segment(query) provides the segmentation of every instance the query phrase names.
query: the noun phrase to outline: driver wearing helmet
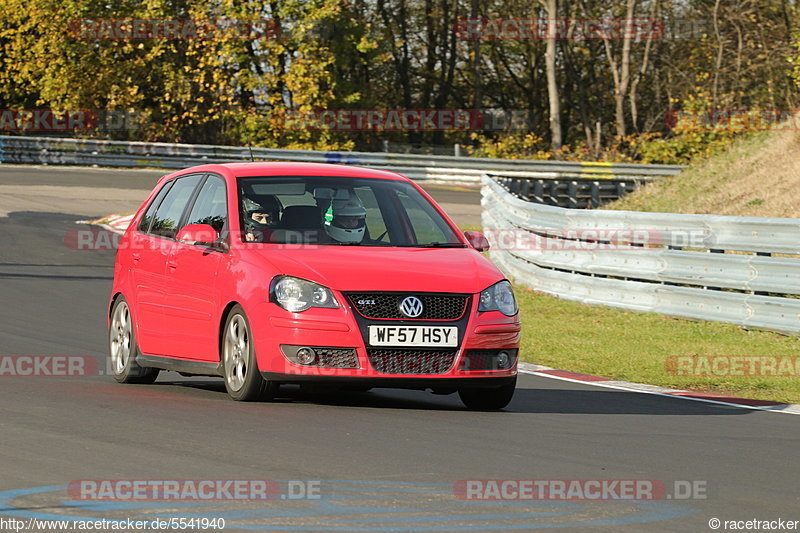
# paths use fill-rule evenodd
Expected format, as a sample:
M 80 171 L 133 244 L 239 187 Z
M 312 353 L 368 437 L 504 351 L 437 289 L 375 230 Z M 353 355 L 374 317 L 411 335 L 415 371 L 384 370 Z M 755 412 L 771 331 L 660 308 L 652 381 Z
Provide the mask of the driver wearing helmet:
M 277 200 L 274 196 L 269 196 L 258 202 L 249 198 L 243 198 L 242 203 L 244 214 L 244 240 L 247 242 L 269 242 L 269 238 L 272 231 L 278 223 L 280 215 L 280 206 Z
M 366 228 L 366 210 L 360 200 L 355 194 L 351 194 L 349 199 L 333 199 L 329 207 L 324 216 L 324 227 L 326 234 L 336 241 L 343 243 L 359 243 L 364 239 Z

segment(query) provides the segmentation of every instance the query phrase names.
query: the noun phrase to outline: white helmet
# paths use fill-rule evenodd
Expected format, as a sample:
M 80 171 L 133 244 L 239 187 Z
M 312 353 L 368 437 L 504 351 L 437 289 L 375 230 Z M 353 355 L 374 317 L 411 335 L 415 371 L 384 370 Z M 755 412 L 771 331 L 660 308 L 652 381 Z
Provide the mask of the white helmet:
M 365 234 L 365 224 L 366 210 L 356 195 L 351 194 L 349 199 L 333 199 L 330 206 L 324 216 L 324 227 L 327 234 L 337 241 L 344 243 L 358 243 L 362 241 Z

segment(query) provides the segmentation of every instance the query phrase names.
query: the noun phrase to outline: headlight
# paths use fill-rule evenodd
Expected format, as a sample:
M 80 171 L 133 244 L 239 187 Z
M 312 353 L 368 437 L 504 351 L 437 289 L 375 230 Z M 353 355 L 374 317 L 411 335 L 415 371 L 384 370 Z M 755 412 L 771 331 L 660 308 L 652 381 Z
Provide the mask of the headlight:
M 272 280 L 270 288 L 270 300 L 276 303 L 288 311 L 293 312 L 302 312 L 312 307 L 331 308 L 336 308 L 340 306 L 329 289 L 319 284 L 298 278 L 287 276 L 278 276 Z
M 518 309 L 511 284 L 504 280 L 492 286 L 481 292 L 480 296 L 479 311 L 499 311 L 508 316 L 513 316 L 517 313 Z

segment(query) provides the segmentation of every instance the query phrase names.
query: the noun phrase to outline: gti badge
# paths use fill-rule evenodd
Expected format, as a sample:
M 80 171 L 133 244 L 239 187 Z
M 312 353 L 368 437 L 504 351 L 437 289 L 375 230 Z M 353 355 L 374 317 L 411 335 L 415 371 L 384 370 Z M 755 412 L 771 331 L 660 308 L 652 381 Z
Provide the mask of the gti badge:
M 409 296 L 402 300 L 400 307 L 401 312 L 406 316 L 410 318 L 415 318 L 420 316 L 423 312 L 423 305 L 420 299 L 414 296 Z

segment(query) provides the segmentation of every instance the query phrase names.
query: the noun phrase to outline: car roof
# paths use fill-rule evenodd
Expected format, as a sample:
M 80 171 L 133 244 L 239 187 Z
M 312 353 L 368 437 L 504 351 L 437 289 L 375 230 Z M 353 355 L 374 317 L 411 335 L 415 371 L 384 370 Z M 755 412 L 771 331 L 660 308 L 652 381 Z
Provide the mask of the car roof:
M 194 167 L 176 172 L 164 177 L 165 178 L 199 172 L 214 172 L 228 177 L 239 178 L 275 176 L 316 176 L 347 177 L 382 179 L 410 181 L 406 177 L 394 172 L 343 164 L 288 162 L 243 162 L 241 163 L 211 164 Z

